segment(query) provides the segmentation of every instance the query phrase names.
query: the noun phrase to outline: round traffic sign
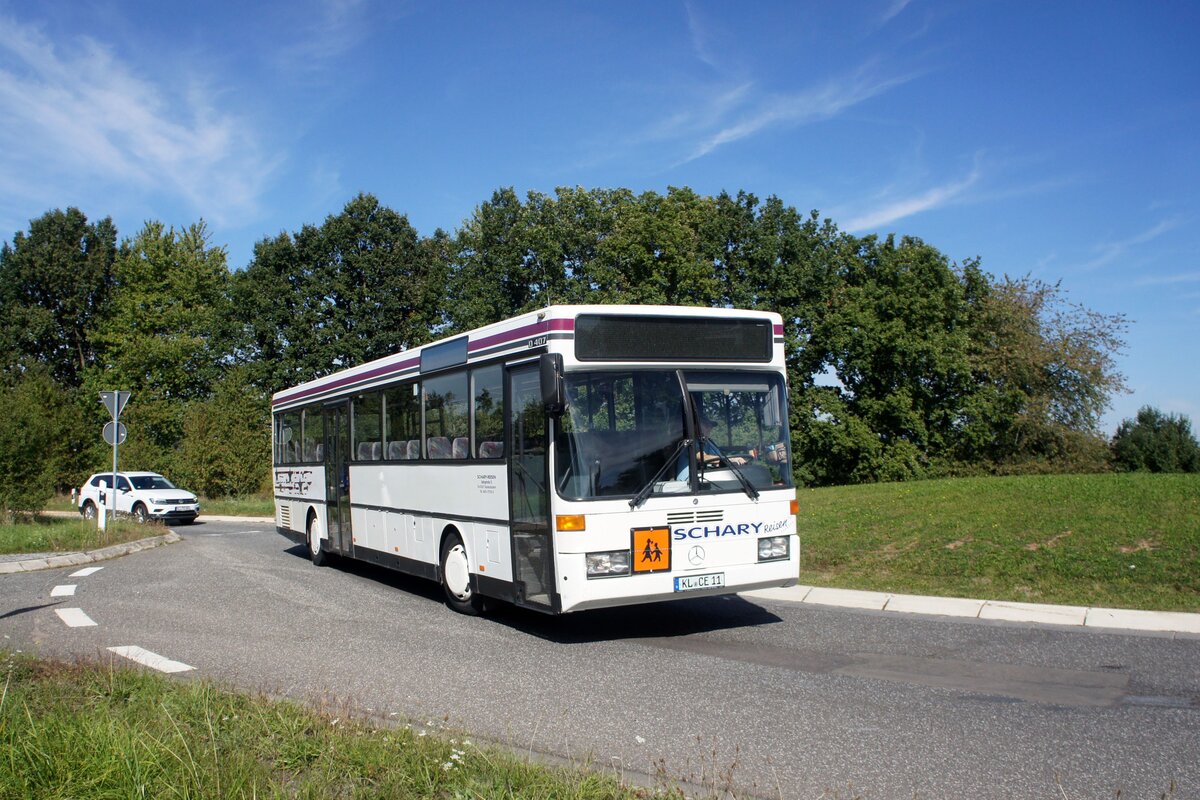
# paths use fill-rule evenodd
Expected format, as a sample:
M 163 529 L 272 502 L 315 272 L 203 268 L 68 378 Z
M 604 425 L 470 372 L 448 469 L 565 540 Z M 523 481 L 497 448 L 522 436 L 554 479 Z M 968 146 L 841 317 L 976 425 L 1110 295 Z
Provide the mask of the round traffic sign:
M 124 423 L 119 423 L 109 422 L 105 424 L 103 431 L 103 436 L 106 443 L 112 445 L 119 445 L 125 442 L 127 435 L 127 430 Z

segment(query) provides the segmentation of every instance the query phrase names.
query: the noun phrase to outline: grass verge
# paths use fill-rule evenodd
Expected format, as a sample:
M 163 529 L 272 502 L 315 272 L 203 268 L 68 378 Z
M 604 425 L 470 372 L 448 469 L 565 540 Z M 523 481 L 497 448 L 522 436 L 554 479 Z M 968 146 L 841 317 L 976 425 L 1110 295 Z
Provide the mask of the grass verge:
M 201 516 L 207 514 L 216 515 L 274 517 L 275 513 L 274 497 L 267 495 L 252 495 L 234 498 L 201 499 Z
M 274 498 L 269 495 L 249 495 L 233 498 L 200 499 L 202 516 L 206 514 L 217 515 L 271 517 L 275 514 Z M 45 511 L 68 511 L 77 512 L 78 508 L 71 501 L 68 495 L 56 495 L 46 504 Z
M 173 681 L 154 674 L 101 665 L 65 665 L 2 652 L 3 685 L 0 706 L 0 797 L 36 797 L 275 798 L 561 798 L 565 799 L 683 797 L 676 791 L 652 792 L 623 786 L 614 778 L 586 770 L 555 769 L 518 759 L 512 754 L 413 727 L 381 729 L 357 720 L 332 718 L 294 704 L 220 689 L 208 681 Z
M 58 518 L 36 516 L 27 520 L 0 525 L 0 554 L 86 551 L 163 534 L 167 530 L 155 524 L 140 525 L 128 520 L 109 521 L 105 531 L 99 531 L 96 522 L 82 519 Z
M 827 488 L 800 492 L 801 583 L 904 593 L 1078 605 L 1200 612 L 1200 475 L 1107 474 L 974 478 Z

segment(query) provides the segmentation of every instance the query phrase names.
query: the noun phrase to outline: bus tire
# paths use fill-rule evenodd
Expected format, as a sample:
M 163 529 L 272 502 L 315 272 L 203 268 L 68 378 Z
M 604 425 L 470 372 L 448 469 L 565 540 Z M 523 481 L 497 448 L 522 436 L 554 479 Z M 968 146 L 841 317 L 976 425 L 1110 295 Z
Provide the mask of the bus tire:
M 448 606 L 461 614 L 473 616 L 481 614 L 483 610 L 483 598 L 472 589 L 470 578 L 470 565 L 464 545 L 459 535 L 451 532 L 443 540 L 440 563 L 441 582 Z
M 317 518 L 315 514 L 309 514 L 306 527 L 306 537 L 308 549 L 311 560 L 314 565 L 319 567 L 328 563 L 328 554 L 322 549 L 321 542 L 317 529 Z

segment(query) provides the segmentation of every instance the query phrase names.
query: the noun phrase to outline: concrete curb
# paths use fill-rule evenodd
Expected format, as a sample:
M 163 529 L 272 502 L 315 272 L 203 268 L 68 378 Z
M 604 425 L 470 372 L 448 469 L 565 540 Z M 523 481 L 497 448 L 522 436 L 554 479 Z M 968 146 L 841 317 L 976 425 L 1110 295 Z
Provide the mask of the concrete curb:
M 804 586 L 759 590 L 740 593 L 749 598 L 882 611 L 1074 626 L 1091 628 L 1180 633 L 1200 635 L 1200 613 L 1150 611 L 1022 603 L 1016 602 L 918 596 L 888 593 Z
M 118 557 L 162 545 L 181 541 L 182 537 L 170 530 L 168 533 L 135 541 L 110 546 L 92 551 L 65 553 L 26 558 L 26 559 L 0 562 L 0 574 L 10 574 L 73 566 L 77 566 Z
M 265 516 L 243 516 L 221 515 L 212 515 L 201 513 L 197 520 L 199 522 L 209 521 L 226 522 L 274 522 L 275 517 Z M 43 516 L 62 518 L 76 518 L 81 516 L 76 512 L 72 511 L 66 511 L 47 510 L 38 513 Z

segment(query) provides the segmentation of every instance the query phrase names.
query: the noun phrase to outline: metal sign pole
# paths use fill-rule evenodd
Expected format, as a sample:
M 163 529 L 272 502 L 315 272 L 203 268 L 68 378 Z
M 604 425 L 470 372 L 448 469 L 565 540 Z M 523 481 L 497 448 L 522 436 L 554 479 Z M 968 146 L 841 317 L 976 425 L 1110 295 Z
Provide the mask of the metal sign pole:
M 105 530 L 110 504 L 114 522 L 117 508 L 116 494 L 117 488 L 118 447 L 124 437 L 123 425 L 119 423 L 119 417 L 130 397 L 131 392 L 125 391 L 100 392 L 100 400 L 110 412 L 113 418 L 113 422 L 105 426 L 104 437 L 106 441 L 111 441 L 113 448 L 112 481 L 108 490 L 111 497 L 111 502 L 104 502 L 102 511 L 98 515 L 98 525 L 101 530 Z M 111 425 L 111 439 L 109 433 Z
M 112 508 L 112 518 L 115 523 L 117 484 L 118 444 L 119 436 L 114 435 L 113 440 L 112 488 L 110 493 Z

